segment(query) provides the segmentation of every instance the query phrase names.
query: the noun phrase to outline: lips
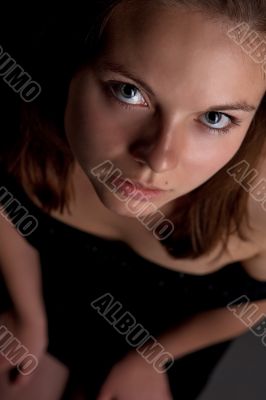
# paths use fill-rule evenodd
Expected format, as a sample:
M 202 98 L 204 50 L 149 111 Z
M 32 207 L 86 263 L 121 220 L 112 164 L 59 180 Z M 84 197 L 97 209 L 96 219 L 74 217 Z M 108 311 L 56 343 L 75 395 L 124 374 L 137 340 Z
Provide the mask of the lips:
M 150 186 L 134 181 L 132 181 L 136 187 L 137 188 L 146 190 L 157 191 L 162 191 L 164 190 L 156 187 Z
M 129 198 L 127 199 L 134 198 L 134 200 L 136 200 L 143 201 L 152 200 L 162 195 L 163 191 L 158 189 L 153 189 L 147 188 L 143 186 L 138 182 L 136 182 L 132 180 L 124 178 L 118 178 L 111 182 L 116 188 L 117 193 L 119 193 L 124 197 Z
M 158 188 L 144 185 L 145 184 L 142 184 L 133 180 L 128 179 L 118 178 L 113 183 L 117 186 L 123 185 L 123 182 L 125 185 L 132 186 L 132 189 L 137 189 L 144 192 L 148 191 L 153 192 L 161 192 L 162 190 Z

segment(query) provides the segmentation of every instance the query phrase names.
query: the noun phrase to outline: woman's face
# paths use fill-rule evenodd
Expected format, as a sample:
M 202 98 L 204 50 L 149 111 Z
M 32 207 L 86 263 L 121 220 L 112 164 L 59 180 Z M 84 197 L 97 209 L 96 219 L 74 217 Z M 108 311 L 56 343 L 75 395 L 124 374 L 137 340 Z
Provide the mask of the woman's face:
M 226 34 L 228 28 L 222 22 L 212 21 L 202 14 L 175 7 L 164 8 L 145 5 L 139 6 L 137 11 L 120 4 L 111 17 L 105 29 L 103 49 L 94 64 L 79 71 L 71 82 L 65 116 L 66 133 L 75 158 L 89 178 L 101 202 L 110 210 L 120 215 L 130 216 L 130 212 L 124 204 L 89 171 L 109 159 L 122 173 L 122 177 L 147 185 L 164 190 L 152 199 L 152 203 L 159 208 L 173 204 L 176 199 L 200 186 L 226 165 L 239 149 L 265 92 L 265 84 L 261 67 L 245 54 Z

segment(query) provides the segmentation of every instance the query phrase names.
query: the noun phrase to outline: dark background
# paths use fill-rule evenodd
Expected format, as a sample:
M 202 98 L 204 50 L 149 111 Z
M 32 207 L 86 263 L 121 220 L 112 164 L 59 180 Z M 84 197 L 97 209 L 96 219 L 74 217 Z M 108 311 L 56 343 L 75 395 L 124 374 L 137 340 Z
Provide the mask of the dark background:
M 1 6 L 0 23 L 0 46 L 14 58 L 34 80 L 41 84 L 45 94 L 47 76 L 54 72 L 54 86 L 59 78 L 56 63 L 56 57 L 63 53 L 73 54 L 75 41 L 67 35 L 69 25 L 77 30 L 77 40 L 83 37 L 86 30 L 86 22 L 94 18 L 92 10 L 94 3 L 100 4 L 100 1 L 81 3 L 76 1 L 67 5 L 47 2 L 23 3 L 16 3 L 12 2 L 7 6 Z M 266 348 L 259 338 L 249 332 L 235 340 L 221 361 L 215 369 L 208 385 L 198 400 L 233 400 L 237 399 L 248 400 L 264 400 L 266 396 Z M 12 143 L 16 134 L 17 110 L 20 100 L 19 94 L 15 93 L 0 77 L 0 138 L 2 147 Z M 83 25 L 78 23 L 79 14 L 83 16 Z M 40 52 L 40 45 L 46 44 Z

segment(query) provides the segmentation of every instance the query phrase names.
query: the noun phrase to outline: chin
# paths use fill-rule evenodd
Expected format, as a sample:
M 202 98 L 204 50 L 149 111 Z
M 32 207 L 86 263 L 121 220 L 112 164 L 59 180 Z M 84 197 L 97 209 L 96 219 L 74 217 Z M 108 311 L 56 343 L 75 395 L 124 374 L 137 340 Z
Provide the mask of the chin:
M 136 212 L 132 212 L 128 207 L 127 203 L 120 201 L 117 199 L 113 199 L 108 196 L 104 196 L 100 199 L 102 203 L 110 213 L 114 214 L 123 218 L 128 218 L 124 222 L 130 226 L 131 226 L 130 221 L 132 220 L 136 221 L 136 219 L 140 223 L 150 231 L 152 230 L 155 237 L 162 241 L 161 237 L 156 230 L 158 226 L 159 226 L 163 223 L 167 228 L 171 230 L 170 235 L 175 229 L 173 222 L 167 218 L 165 214 L 154 204 L 151 212 L 149 204 L 142 204 Z M 167 235 L 169 237 L 169 231 Z
M 137 205 L 134 209 L 130 209 L 126 202 L 124 202 L 118 199 L 111 193 L 107 194 L 109 195 L 104 195 L 100 197 L 101 200 L 104 206 L 110 210 L 112 212 L 118 215 L 131 218 L 136 218 L 137 214 L 141 213 L 141 209 L 145 208 L 144 207 L 144 203 Z M 145 214 L 144 212 L 143 215 Z

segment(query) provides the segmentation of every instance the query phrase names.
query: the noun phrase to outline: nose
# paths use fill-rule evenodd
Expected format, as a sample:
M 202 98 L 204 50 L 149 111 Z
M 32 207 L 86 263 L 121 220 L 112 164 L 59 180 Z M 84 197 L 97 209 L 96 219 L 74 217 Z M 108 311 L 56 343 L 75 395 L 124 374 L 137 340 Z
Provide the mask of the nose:
M 173 121 L 166 121 L 158 123 L 151 123 L 141 130 L 140 136 L 131 146 L 130 150 L 131 154 L 137 162 L 148 165 L 154 172 L 160 173 L 175 169 L 179 161 L 181 152 L 184 147 L 182 143 L 183 140 L 182 135 L 179 131 L 177 122 Z

